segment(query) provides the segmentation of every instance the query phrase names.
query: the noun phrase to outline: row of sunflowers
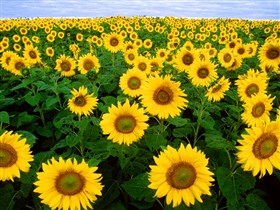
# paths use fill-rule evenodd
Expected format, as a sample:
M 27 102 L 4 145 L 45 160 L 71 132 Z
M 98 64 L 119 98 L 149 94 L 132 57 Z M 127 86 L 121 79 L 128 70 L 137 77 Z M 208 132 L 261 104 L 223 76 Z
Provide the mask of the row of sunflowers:
M 101 18 L 64 18 L 0 19 L 0 190 L 0 205 L 5 209 L 107 209 L 239 209 L 275 209 L 277 201 L 270 190 L 277 190 L 275 183 L 280 183 L 280 82 L 280 22 L 273 20 L 211 19 L 193 19 L 169 17 L 129 17 L 118 16 Z M 265 188 L 269 182 L 269 189 Z

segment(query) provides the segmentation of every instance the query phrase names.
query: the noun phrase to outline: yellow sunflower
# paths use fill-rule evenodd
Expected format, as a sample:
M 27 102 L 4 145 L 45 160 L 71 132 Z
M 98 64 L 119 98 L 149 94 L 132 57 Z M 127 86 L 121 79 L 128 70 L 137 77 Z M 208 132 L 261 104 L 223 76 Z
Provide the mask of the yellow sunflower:
M 234 61 L 234 56 L 232 50 L 229 48 L 224 48 L 218 52 L 218 57 L 219 63 L 220 63 L 222 67 L 226 68 L 230 68 L 233 65 Z
M 55 70 L 60 71 L 62 76 L 70 77 L 71 76 L 75 75 L 75 70 L 76 64 L 74 59 L 64 55 L 61 55 L 56 61 L 56 65 Z
M 21 70 L 26 67 L 28 68 L 29 67 L 28 63 L 25 58 L 18 56 L 13 56 L 10 61 L 10 71 L 15 75 L 21 75 Z
M 252 171 L 253 176 L 256 176 L 259 172 L 260 174 L 259 178 L 263 177 L 267 171 L 270 176 L 273 172 L 273 167 L 280 169 L 280 121 L 279 120 L 275 121 L 269 121 L 256 127 L 248 128 L 246 130 L 246 134 L 242 134 L 242 139 L 238 140 L 241 146 L 235 146 L 238 150 L 237 155 L 237 162 L 241 164 L 244 171 Z
M 100 66 L 99 59 L 95 56 L 89 53 L 88 54 L 81 56 L 78 61 L 78 70 L 82 73 L 80 74 L 85 74 L 89 71 L 94 69 L 97 74 L 99 71 Z
M 142 105 L 146 108 L 146 111 L 152 115 L 158 116 L 160 118 L 167 119 L 169 116 L 174 117 L 179 115 L 182 109 L 186 108 L 188 101 L 184 97 L 188 96 L 180 89 L 180 82 L 176 82 L 171 80 L 171 76 L 167 75 L 163 77 L 156 75 L 148 78 L 142 86 L 141 91 L 141 95 L 140 97 Z
M 51 47 L 47 47 L 46 50 L 46 55 L 50 57 L 53 57 L 54 55 L 54 49 Z
M 133 68 L 138 70 L 142 70 L 141 71 L 146 73 L 147 75 L 150 74 L 151 68 L 151 61 L 147 58 L 141 55 L 140 56 L 136 56 L 138 57 L 134 60 L 134 66 Z
M 199 57 L 197 51 L 194 49 L 190 50 L 184 49 L 186 48 L 181 48 L 177 53 L 174 60 L 175 60 L 176 68 L 177 66 L 178 70 L 188 72 L 191 70 L 195 62 L 195 61 L 199 60 Z
M 280 42 L 276 42 L 276 41 L 274 42 L 267 42 L 263 45 L 260 47 L 258 57 L 261 62 L 261 63 L 265 63 L 273 65 L 279 65 L 280 63 Z
M 134 65 L 134 63 L 138 56 L 138 52 L 137 49 L 130 49 L 124 52 L 124 56 L 125 62 L 131 65 Z
M 266 74 L 267 73 L 258 73 L 260 72 L 253 70 L 255 69 L 249 69 L 245 75 L 239 75 L 238 78 L 235 83 L 237 86 L 237 92 L 239 96 L 241 101 L 245 102 L 248 99 L 253 95 L 260 93 L 266 94 L 266 90 L 268 83 L 267 84 L 268 78 Z
M 3 68 L 8 71 L 11 71 L 11 67 L 10 62 L 12 58 L 18 56 L 17 54 L 11 51 L 7 51 L 3 52 L 3 53 L 0 59 L 0 62 Z
M 208 160 L 203 152 L 198 151 L 196 147 L 192 148 L 190 144 L 185 147 L 182 143 L 179 149 L 177 150 L 171 146 L 167 146 L 167 149 L 161 152 L 158 157 L 154 157 L 155 165 L 150 165 L 151 170 L 149 173 L 149 180 L 150 184 L 147 186 L 150 188 L 156 190 L 155 196 L 159 198 L 166 196 L 166 202 L 169 206 L 173 201 L 173 208 L 180 205 L 182 201 L 189 207 L 189 206 L 194 204 L 196 200 L 202 203 L 204 201 L 200 198 L 204 194 L 211 196 L 210 188 L 214 179 L 211 177 L 214 175 L 209 169 L 208 164 Z
M 115 53 L 123 49 L 123 37 L 119 34 L 115 32 L 113 32 L 111 33 L 106 35 L 103 39 L 104 43 L 104 47 L 108 50 L 113 53 Z
M 98 99 L 91 94 L 88 95 L 88 89 L 83 86 L 78 89 L 79 90 L 73 89 L 71 92 L 73 97 L 68 100 L 68 106 L 71 112 L 80 115 L 86 115 L 86 116 L 90 115 L 93 111 L 93 110 L 97 105 L 97 103 Z
M 109 108 L 108 112 L 103 115 L 101 120 L 100 125 L 104 135 L 109 135 L 108 138 L 109 139 L 116 143 L 129 145 L 139 140 L 144 134 L 144 131 L 150 126 L 145 122 L 148 121 L 148 117 L 145 113 L 144 108 L 139 108 L 138 104 L 135 103 L 131 105 L 128 100 L 122 105 L 119 101 L 117 106 L 113 105 Z
M 190 71 L 189 69 L 188 75 L 191 80 L 192 84 L 196 86 L 201 86 L 208 87 L 212 81 L 213 81 L 218 78 L 218 75 L 216 71 L 216 65 L 209 60 L 206 60 L 202 61 L 196 61 L 192 69 Z
M 32 65 L 37 64 L 35 63 L 40 63 L 41 61 L 40 55 L 41 57 L 41 55 L 37 47 L 35 47 L 32 45 L 26 45 L 24 49 L 23 54 L 24 58 Z
M 270 98 L 270 96 L 265 94 L 259 94 L 251 96 L 251 98 L 247 99 L 243 105 L 243 106 L 245 110 L 244 111 L 241 115 L 242 120 L 249 126 L 257 126 L 262 124 L 265 122 L 270 120 L 269 113 L 272 109 L 272 102 L 275 98 Z
M 53 158 L 46 163 L 42 163 L 42 172 L 37 172 L 37 176 L 38 180 L 34 184 L 36 187 L 33 192 L 39 193 L 39 198 L 42 199 L 41 203 L 48 205 L 52 209 L 61 209 L 66 210 L 71 209 L 88 209 L 88 208 L 92 209 L 91 203 L 94 203 L 97 199 L 96 195 L 101 196 L 103 187 L 101 184 L 102 174 L 96 173 L 97 167 L 89 167 L 87 163 L 83 159 L 81 163 L 78 163 L 76 159 L 69 159 L 65 160 L 60 157 L 58 161 Z
M 30 147 L 26 142 L 26 138 L 21 138 L 21 135 L 17 134 L 12 134 L 12 131 L 5 131 L 0 137 L 0 181 L 4 181 L 9 180 L 14 181 L 14 177 L 20 178 L 20 171 L 24 172 L 28 172 L 31 165 L 28 163 L 33 161 L 33 155 L 31 155 Z
M 206 95 L 208 97 L 208 101 L 212 101 L 216 102 L 222 100 L 220 99 L 224 98 L 224 94 L 230 87 L 230 82 L 228 78 L 227 80 L 224 76 L 218 80 L 214 85 L 209 88 L 208 89 Z
M 143 72 L 137 69 L 128 69 L 126 73 L 123 74 L 120 78 L 119 85 L 122 90 L 123 90 L 124 94 L 128 95 L 132 97 L 136 97 L 140 95 L 141 94 L 140 90 L 141 86 L 146 80 L 147 77 L 145 72 Z

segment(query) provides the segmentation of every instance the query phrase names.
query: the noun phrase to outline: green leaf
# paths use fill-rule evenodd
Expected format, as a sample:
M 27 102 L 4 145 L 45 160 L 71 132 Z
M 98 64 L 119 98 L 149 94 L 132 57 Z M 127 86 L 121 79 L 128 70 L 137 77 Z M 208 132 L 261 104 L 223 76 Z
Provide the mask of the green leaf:
M 159 149 L 161 148 L 159 147 L 166 145 L 167 143 L 167 139 L 165 138 L 160 134 L 147 134 L 144 136 L 144 140 L 149 149 L 152 151 Z
M 266 202 L 258 195 L 254 193 L 251 193 L 247 195 L 246 200 L 247 205 L 251 207 L 249 208 L 261 210 L 266 210 L 270 209 Z
M 50 96 L 52 97 L 48 97 L 46 101 L 46 108 L 48 108 L 48 109 L 52 107 L 52 106 L 58 102 L 58 98 L 54 96 Z
M 12 184 L 13 183 L 7 182 L 3 182 L 5 183 L 1 183 L 0 188 L 0 203 L 1 209 L 10 210 L 12 210 L 15 203 L 13 199 L 13 194 L 15 193 L 14 188 Z
M 107 210 L 126 210 L 126 209 L 123 203 L 119 200 L 114 202 L 105 209 Z
M 152 189 L 148 188 L 149 183 L 148 178 L 148 174 L 146 173 L 142 173 L 128 181 L 124 182 L 121 186 L 128 194 L 131 197 L 136 200 L 141 200 L 143 199 L 147 201 L 151 201 L 154 200 L 153 195 L 154 195 L 154 191 Z
M 178 117 L 174 117 L 174 118 L 169 117 L 167 120 L 167 122 L 169 122 L 171 124 L 177 126 L 175 127 L 180 127 L 184 126 L 188 124 L 190 120 L 185 118 Z
M 41 95 L 40 94 L 32 95 L 31 91 L 30 93 L 29 91 L 24 97 L 25 101 L 31 105 L 32 106 L 36 106 L 39 102 L 41 98 Z
M 67 134 L 66 141 L 67 146 L 71 147 L 75 146 L 80 142 L 80 138 L 83 138 L 75 134 L 72 133 L 68 135 Z
M 4 111 L 1 111 L 0 114 L 0 122 L 3 123 L 9 124 L 10 122 L 10 120 L 8 112 Z
M 15 103 L 15 99 L 13 98 L 0 98 L 0 109 L 2 109 L 4 107 L 11 105 Z
M 22 135 L 23 138 L 26 138 L 27 142 L 25 143 L 32 145 L 36 143 L 37 137 L 35 135 L 28 131 L 22 130 L 18 130 L 17 133 L 21 135 Z
M 222 137 L 221 135 L 217 134 L 205 133 L 205 139 L 207 147 L 215 149 L 234 149 L 234 147 L 233 143 Z

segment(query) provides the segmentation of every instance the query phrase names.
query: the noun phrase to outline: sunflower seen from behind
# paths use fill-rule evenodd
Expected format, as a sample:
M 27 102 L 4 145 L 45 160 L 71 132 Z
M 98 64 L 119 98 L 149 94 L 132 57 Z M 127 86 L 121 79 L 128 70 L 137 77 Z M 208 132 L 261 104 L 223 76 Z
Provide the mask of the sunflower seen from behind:
M 136 97 L 141 95 L 140 89 L 142 84 L 146 81 L 147 78 L 146 73 L 141 71 L 137 69 L 128 69 L 126 73 L 123 74 L 120 78 L 119 85 L 121 89 L 124 93 L 125 94 L 132 97 Z
M 246 133 L 241 135 L 242 139 L 238 139 L 238 143 L 241 144 L 235 147 L 239 150 L 236 155 L 237 157 L 237 162 L 240 164 L 244 171 L 252 171 L 253 176 L 257 176 L 258 173 L 260 173 L 259 178 L 263 177 L 267 171 L 271 176 L 274 167 L 280 170 L 280 120 L 275 121 L 268 121 L 265 123 L 255 126 L 246 129 Z
M 103 185 L 101 183 L 102 175 L 96 172 L 98 169 L 98 167 L 89 167 L 87 163 L 83 159 L 81 163 L 78 163 L 76 159 L 69 159 L 65 160 L 60 156 L 58 162 L 54 157 L 46 163 L 42 163 L 42 172 L 37 172 L 37 180 L 34 184 L 36 187 L 33 192 L 39 193 L 39 197 L 42 203 L 48 205 L 52 209 L 61 209 L 66 210 L 71 209 L 88 209 L 88 208 L 92 209 L 92 204 L 97 200 L 97 196 L 101 196 L 102 194 Z
M 88 94 L 88 89 L 83 86 L 80 86 L 78 90 L 74 88 L 71 92 L 72 96 L 68 101 L 68 106 L 71 112 L 80 116 L 82 115 L 89 116 L 93 111 L 97 105 L 98 99 L 92 95 L 94 94 Z
M 117 106 L 113 105 L 109 107 L 108 112 L 103 115 L 101 120 L 100 125 L 104 135 L 109 135 L 107 138 L 115 143 L 129 145 L 139 140 L 144 134 L 144 131 L 150 126 L 146 122 L 148 121 L 148 117 L 145 113 L 144 109 L 139 107 L 137 103 L 130 104 L 128 98 L 123 105 L 119 101 Z
M 30 146 L 30 145 L 26 143 L 27 139 L 22 137 L 18 134 L 11 131 L 5 131 L 0 137 L 0 181 L 5 181 L 9 180 L 14 181 L 14 178 L 20 178 L 20 172 L 28 172 L 31 166 L 29 163 L 33 161 L 33 155 L 31 155 Z
M 245 103 L 242 105 L 244 109 L 244 111 L 241 115 L 242 120 L 250 127 L 253 126 L 257 126 L 262 124 L 270 120 L 270 113 L 269 113 L 272 109 L 273 101 L 275 97 L 271 98 L 270 95 L 264 94 L 256 94 L 258 95 L 254 95 L 249 99 L 247 99 Z
M 211 196 L 210 188 L 214 179 L 211 177 L 214 175 L 209 169 L 208 164 L 208 160 L 203 152 L 198 151 L 196 147 L 192 148 L 190 144 L 185 147 L 182 143 L 178 150 L 168 145 L 166 150 L 160 152 L 159 156 L 157 157 L 154 156 L 155 165 L 150 165 L 151 170 L 149 173 L 149 180 L 150 184 L 147 186 L 150 188 L 156 190 L 155 197 L 160 198 L 166 196 L 166 202 L 168 206 L 172 203 L 172 208 L 179 206 L 183 201 L 186 206 L 194 205 L 196 200 L 202 203 L 201 196 L 205 194 Z
M 146 111 L 152 115 L 157 116 L 161 119 L 166 119 L 169 117 L 174 117 L 180 115 L 182 109 L 186 108 L 188 102 L 186 98 L 187 95 L 180 88 L 181 83 L 171 80 L 171 75 L 162 76 L 156 75 L 154 76 L 150 76 L 143 85 L 141 89 L 141 94 L 140 98 L 141 100 L 141 104 L 145 107 Z

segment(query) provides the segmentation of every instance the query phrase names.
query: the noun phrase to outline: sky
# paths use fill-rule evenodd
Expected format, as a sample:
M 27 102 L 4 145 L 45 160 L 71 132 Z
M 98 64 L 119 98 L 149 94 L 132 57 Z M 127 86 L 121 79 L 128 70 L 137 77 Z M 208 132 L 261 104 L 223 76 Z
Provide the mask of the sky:
M 147 16 L 160 17 L 169 16 L 189 18 L 231 18 L 246 19 L 261 20 L 266 19 L 280 20 L 280 0 L 157 0 L 89 0 L 0 0 L 0 19 L 21 18 L 52 17 L 89 17 L 93 18 L 98 17 L 109 17 L 118 15 L 131 17 L 134 16 Z

